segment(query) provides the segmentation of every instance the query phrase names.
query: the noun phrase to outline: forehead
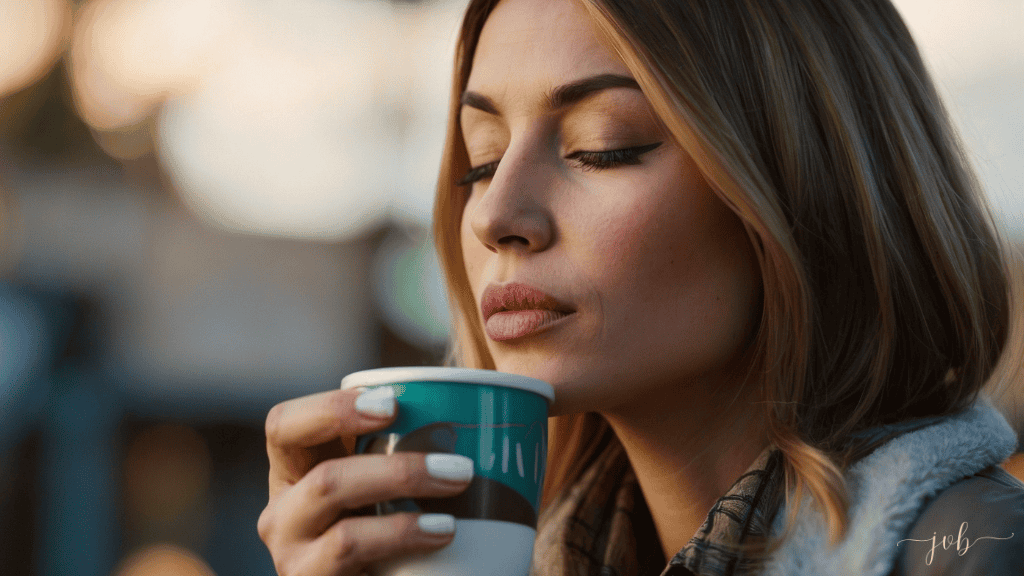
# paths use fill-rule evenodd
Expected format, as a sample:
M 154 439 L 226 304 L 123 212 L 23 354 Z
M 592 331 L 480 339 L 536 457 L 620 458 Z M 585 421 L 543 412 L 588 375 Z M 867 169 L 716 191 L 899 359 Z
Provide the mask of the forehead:
M 500 99 L 509 92 L 521 93 L 542 92 L 571 80 L 602 73 L 630 74 L 628 69 L 593 24 L 588 14 L 575 0 L 502 0 L 489 16 L 482 30 L 475 53 L 467 88 Z

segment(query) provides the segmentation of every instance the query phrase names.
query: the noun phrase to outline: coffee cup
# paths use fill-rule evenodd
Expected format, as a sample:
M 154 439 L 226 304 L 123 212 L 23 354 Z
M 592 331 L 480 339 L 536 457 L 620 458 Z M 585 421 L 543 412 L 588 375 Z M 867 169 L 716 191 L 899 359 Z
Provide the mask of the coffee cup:
M 474 478 L 467 489 L 451 498 L 407 498 L 378 503 L 375 508 L 379 515 L 401 512 L 446 513 L 456 517 L 456 533 L 452 543 L 434 552 L 397 557 L 371 566 L 371 576 L 526 576 L 530 570 L 546 462 L 548 409 L 554 398 L 553 386 L 541 380 L 489 370 L 435 367 L 405 367 L 368 370 L 347 375 L 342 381 L 341 389 L 393 387 L 398 405 L 396 420 L 387 428 L 356 438 L 355 453 L 390 454 L 403 451 L 460 454 L 474 460 Z

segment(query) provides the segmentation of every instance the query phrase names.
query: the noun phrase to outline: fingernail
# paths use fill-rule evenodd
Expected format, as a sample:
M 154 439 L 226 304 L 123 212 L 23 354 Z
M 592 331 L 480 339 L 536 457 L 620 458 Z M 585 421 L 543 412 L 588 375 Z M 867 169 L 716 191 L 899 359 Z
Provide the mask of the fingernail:
M 474 469 L 474 465 L 473 460 L 468 457 L 456 454 L 436 453 L 427 455 L 426 460 L 426 464 L 428 472 L 432 477 L 448 480 L 465 482 L 473 479 Z
M 421 514 L 417 521 L 420 529 L 425 532 L 433 534 L 452 534 L 455 530 L 455 517 L 449 514 Z
M 355 404 L 356 410 L 365 415 L 379 417 L 389 417 L 393 415 L 395 410 L 395 394 L 393 388 L 389 386 L 379 388 L 364 390 L 356 399 Z

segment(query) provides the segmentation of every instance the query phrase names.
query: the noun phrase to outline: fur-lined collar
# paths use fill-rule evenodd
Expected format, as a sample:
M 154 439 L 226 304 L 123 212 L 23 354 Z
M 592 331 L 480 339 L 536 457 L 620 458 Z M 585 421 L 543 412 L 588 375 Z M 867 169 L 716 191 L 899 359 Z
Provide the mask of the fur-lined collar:
M 806 495 L 791 536 L 765 565 L 764 574 L 774 576 L 816 576 L 827 575 L 886 576 L 891 572 L 897 553 L 897 545 L 916 520 L 925 501 L 957 481 L 1003 461 L 1012 454 L 1017 444 L 1016 434 L 1001 413 L 983 396 L 965 411 L 941 420 L 937 423 L 896 437 L 850 467 L 846 476 L 850 495 L 849 526 L 846 538 L 833 548 L 827 545 L 827 530 L 823 518 Z M 773 532 L 780 535 L 787 511 L 784 504 L 776 515 Z

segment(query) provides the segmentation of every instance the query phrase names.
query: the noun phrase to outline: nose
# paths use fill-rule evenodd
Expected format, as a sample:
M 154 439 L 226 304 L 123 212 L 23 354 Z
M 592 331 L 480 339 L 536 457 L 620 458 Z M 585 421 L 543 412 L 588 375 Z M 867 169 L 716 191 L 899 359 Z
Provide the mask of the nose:
M 497 253 L 503 249 L 518 249 L 530 252 L 539 252 L 549 247 L 554 238 L 554 224 L 549 204 L 552 173 L 541 163 L 522 153 L 513 155 L 510 148 L 503 157 L 489 183 L 486 187 L 481 186 L 473 193 L 480 195 L 474 205 L 468 207 L 471 228 L 479 241 L 491 251 Z

